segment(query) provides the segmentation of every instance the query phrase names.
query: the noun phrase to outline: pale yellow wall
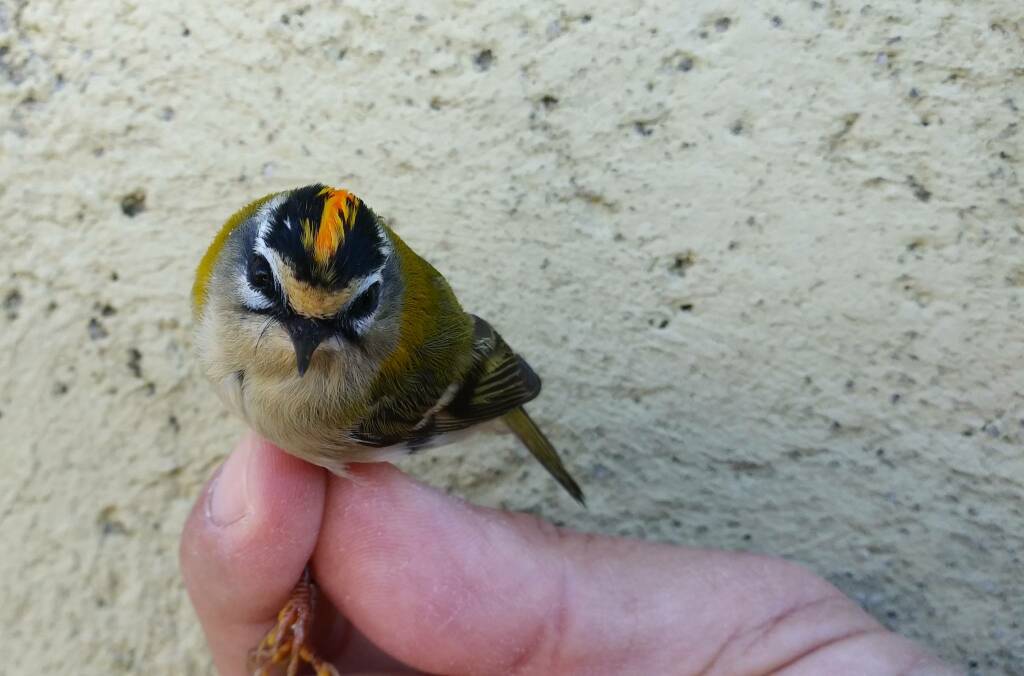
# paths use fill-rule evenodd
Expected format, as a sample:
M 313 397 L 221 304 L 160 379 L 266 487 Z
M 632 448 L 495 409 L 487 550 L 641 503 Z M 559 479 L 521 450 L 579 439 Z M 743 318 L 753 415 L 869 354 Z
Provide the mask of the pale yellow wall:
M 0 651 L 13 673 L 184 673 L 208 668 L 201 637 L 176 576 L 176 537 L 191 501 L 239 431 L 198 376 L 190 352 L 188 289 L 193 267 L 219 222 L 252 196 L 316 180 L 350 186 L 450 277 L 467 307 L 492 320 L 545 378 L 546 391 L 531 409 L 575 468 L 588 491 L 590 510 L 578 510 L 508 436 L 481 437 L 408 463 L 408 469 L 477 502 L 533 511 L 577 527 L 705 546 L 754 549 L 804 561 L 863 603 L 884 622 L 982 674 L 1018 673 L 1023 663 L 1024 330 L 1023 23 L 1019 0 L 896 2 L 831 1 L 587 3 L 561 7 L 539 2 L 433 3 L 240 3 L 225 9 L 206 2 L 0 3 L 0 262 L 0 531 Z M 121 199 L 140 189 L 145 210 L 128 218 Z

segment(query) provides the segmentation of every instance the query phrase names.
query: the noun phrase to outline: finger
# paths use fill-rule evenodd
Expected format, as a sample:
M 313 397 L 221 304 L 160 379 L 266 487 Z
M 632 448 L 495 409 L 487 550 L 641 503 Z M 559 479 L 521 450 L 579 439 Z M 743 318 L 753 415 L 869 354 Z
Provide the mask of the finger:
M 180 549 L 180 562 L 186 588 L 201 622 L 219 672 L 223 675 L 244 673 L 247 655 L 268 629 L 302 573 L 315 545 L 322 515 L 326 482 L 325 471 L 292 457 L 254 435 L 246 436 L 210 481 L 193 508 L 184 528 Z
M 439 673 L 672 673 L 731 672 L 728 653 L 733 645 L 744 645 L 734 657 L 754 674 L 782 668 L 851 631 L 878 626 L 827 583 L 792 564 L 766 557 L 672 547 L 563 532 L 533 518 L 475 508 L 413 481 L 387 465 L 354 467 L 355 481 L 330 479 L 321 536 L 312 562 L 322 588 L 351 622 L 379 647 L 415 668 Z M 803 608 L 814 609 L 820 604 L 837 606 L 796 630 L 790 624 Z

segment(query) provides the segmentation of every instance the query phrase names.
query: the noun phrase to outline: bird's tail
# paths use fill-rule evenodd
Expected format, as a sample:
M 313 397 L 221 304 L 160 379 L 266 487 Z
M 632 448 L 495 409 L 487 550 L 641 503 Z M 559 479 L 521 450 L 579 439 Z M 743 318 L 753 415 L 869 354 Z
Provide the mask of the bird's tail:
M 503 415 L 503 419 L 511 429 L 525 445 L 531 453 L 571 496 L 585 507 L 584 493 L 565 467 L 558 453 L 550 442 L 526 412 L 524 408 L 520 406 Z

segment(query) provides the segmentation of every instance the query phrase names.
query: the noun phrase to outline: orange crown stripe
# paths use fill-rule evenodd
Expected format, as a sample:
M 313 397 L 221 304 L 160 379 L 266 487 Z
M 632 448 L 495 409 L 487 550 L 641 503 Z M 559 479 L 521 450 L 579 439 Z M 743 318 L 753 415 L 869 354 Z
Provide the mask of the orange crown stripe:
M 321 264 L 326 263 L 336 252 L 353 225 L 359 204 L 358 197 L 343 189 L 324 188 L 319 195 L 326 195 L 320 223 L 316 235 L 313 248 L 313 256 L 315 261 Z

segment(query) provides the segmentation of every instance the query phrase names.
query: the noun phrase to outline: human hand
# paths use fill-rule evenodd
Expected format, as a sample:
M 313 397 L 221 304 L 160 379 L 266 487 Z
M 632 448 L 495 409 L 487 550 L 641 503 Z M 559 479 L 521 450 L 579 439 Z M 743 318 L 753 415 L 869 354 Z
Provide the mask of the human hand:
M 245 673 L 247 655 L 269 629 L 307 563 L 330 607 L 318 617 L 318 647 L 341 671 L 464 674 L 536 673 L 541 674 L 907 674 L 935 676 L 955 673 L 910 641 L 888 631 L 832 586 L 798 565 L 765 556 L 669 546 L 560 530 L 537 518 L 475 507 L 416 482 L 389 465 L 356 465 L 353 480 L 339 478 L 290 456 L 252 435 L 240 444 L 197 501 L 183 532 L 180 555 L 186 587 L 203 627 L 218 671 L 225 676 Z

